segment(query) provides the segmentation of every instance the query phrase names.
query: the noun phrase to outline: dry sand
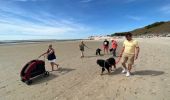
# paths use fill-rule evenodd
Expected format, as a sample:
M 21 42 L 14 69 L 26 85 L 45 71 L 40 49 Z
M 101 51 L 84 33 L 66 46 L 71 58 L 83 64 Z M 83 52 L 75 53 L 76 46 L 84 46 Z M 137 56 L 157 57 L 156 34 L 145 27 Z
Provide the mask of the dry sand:
M 135 63 L 134 67 L 132 71 L 134 75 L 130 77 L 126 77 L 124 74 L 120 74 L 121 70 L 120 62 L 117 66 L 117 70 L 110 75 L 106 74 L 102 76 L 100 74 L 101 68 L 96 64 L 96 60 L 100 58 L 105 59 L 112 55 L 95 56 L 95 48 L 101 47 L 102 41 L 88 41 L 84 42 L 92 49 L 86 49 L 85 52 L 86 57 L 80 60 L 80 52 L 78 47 L 79 41 L 61 42 L 54 42 L 52 43 L 57 55 L 57 63 L 59 63 L 62 68 L 58 71 L 50 72 L 50 76 L 45 78 L 43 77 L 39 77 L 33 80 L 33 84 L 29 86 L 25 84 L 20 81 L 20 72 L 23 66 L 29 61 L 36 58 L 43 52 L 47 49 L 49 43 L 24 44 L 12 45 L 0 46 L 0 100 L 170 100 L 170 61 L 170 39 L 166 38 L 154 38 L 150 39 L 138 39 L 140 44 L 141 51 L 140 52 L 139 58 Z M 48 61 L 46 59 L 46 69 L 51 71 L 51 68 Z M 118 51 L 120 51 L 121 46 L 123 42 L 119 42 L 119 46 Z

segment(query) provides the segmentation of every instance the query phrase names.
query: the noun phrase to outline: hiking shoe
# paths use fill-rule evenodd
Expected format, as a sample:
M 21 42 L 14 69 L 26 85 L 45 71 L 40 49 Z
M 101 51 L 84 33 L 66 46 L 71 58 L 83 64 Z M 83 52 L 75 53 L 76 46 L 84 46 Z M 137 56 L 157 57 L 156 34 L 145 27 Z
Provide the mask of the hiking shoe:
M 125 70 L 124 68 L 121 73 L 123 74 L 127 72 L 126 68 Z
M 127 70 L 126 76 L 129 77 L 130 76 L 130 72 L 128 71 Z

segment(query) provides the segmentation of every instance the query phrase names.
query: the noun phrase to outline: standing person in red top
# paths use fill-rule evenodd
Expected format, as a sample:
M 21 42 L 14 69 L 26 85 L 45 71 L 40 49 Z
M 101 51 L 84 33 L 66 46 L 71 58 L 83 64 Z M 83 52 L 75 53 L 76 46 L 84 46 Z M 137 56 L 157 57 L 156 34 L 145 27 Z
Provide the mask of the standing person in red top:
M 115 40 L 112 40 L 112 47 L 113 51 L 112 52 L 113 56 L 117 57 L 116 56 L 117 43 Z

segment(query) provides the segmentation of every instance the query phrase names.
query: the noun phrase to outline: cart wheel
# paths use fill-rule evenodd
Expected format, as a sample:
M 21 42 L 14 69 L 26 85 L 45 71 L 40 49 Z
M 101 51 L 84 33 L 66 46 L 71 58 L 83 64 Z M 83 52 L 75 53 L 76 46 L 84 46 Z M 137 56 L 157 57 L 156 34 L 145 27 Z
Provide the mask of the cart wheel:
M 32 80 L 29 80 L 25 81 L 26 84 L 29 85 L 32 83 Z
M 44 78 L 45 77 L 49 76 L 49 72 L 47 70 L 44 74 Z

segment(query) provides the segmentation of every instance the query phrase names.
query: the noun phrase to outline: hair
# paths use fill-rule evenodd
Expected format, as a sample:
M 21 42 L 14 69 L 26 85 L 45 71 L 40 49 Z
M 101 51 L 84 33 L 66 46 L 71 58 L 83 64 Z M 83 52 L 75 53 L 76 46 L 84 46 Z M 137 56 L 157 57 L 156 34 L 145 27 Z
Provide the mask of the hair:
M 114 39 L 110 41 L 112 42 L 116 40 L 114 40 Z
M 52 44 L 49 44 L 49 47 L 52 47 Z
M 125 35 L 125 37 L 129 37 L 127 36 L 132 37 L 132 33 L 131 32 L 127 32 Z

